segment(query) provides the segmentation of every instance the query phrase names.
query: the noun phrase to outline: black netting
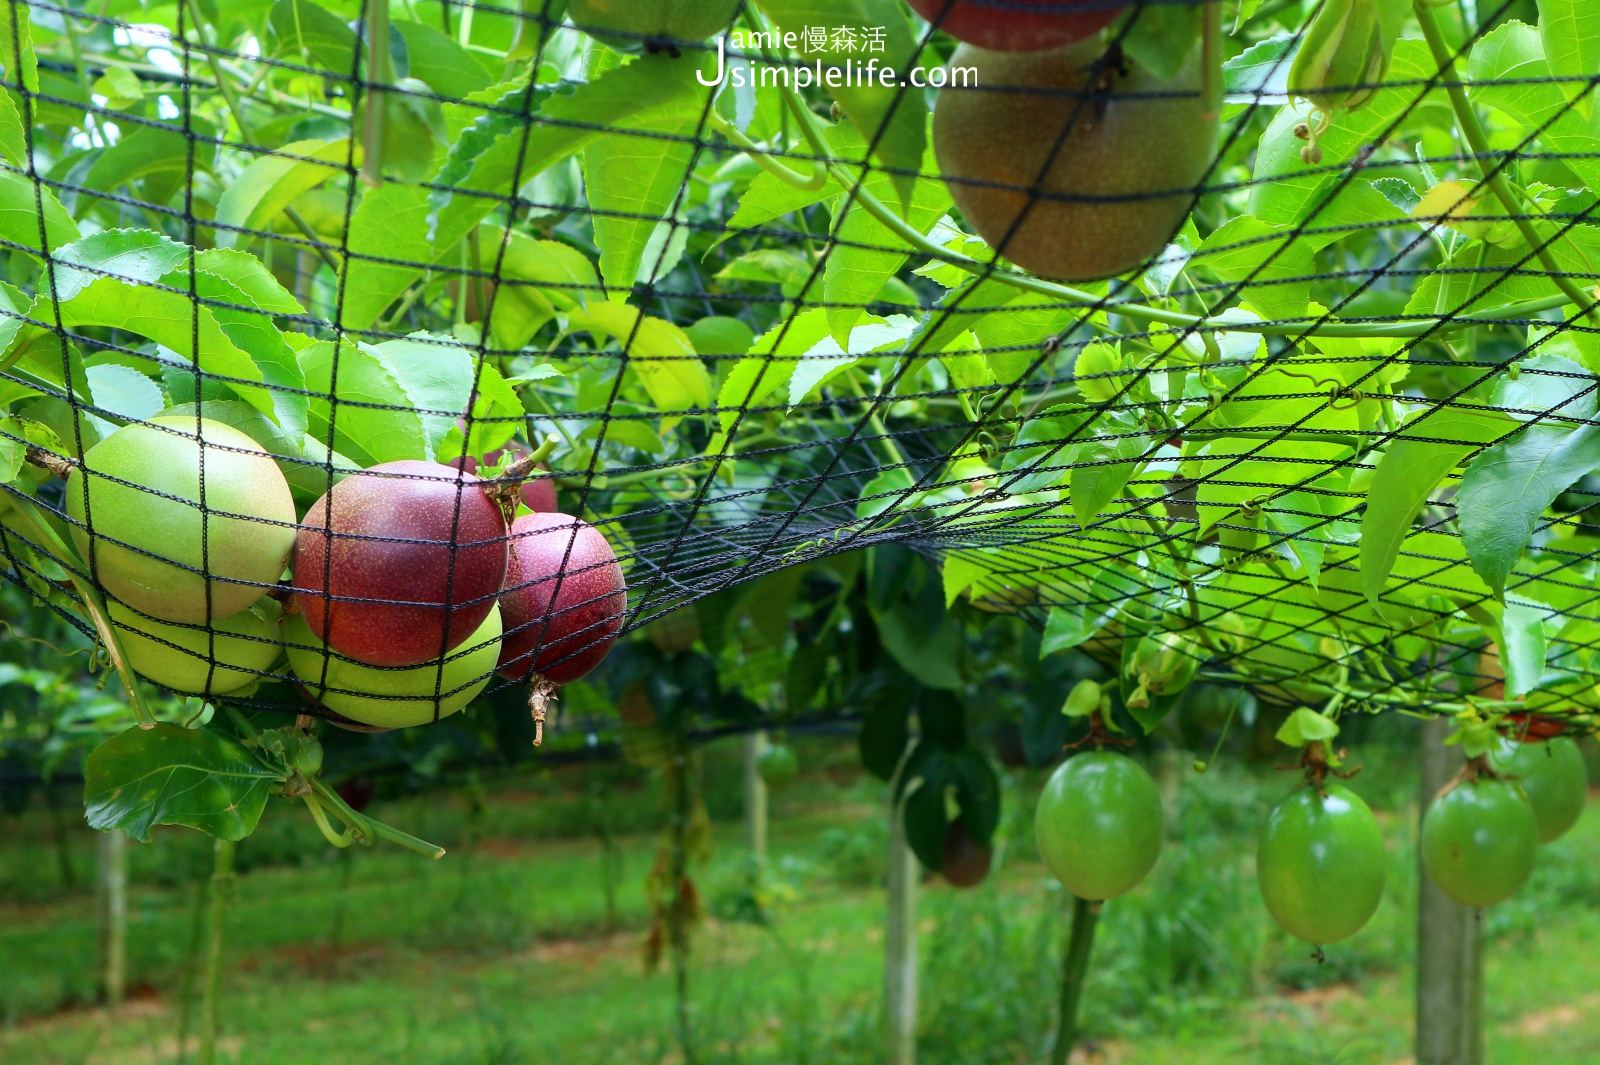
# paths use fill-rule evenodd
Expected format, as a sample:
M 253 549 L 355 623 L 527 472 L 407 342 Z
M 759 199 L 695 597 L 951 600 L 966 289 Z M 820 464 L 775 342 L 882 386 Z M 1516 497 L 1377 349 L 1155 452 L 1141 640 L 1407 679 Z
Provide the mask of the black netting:
M 1430 711 L 1465 699 L 1552 715 L 1586 712 L 1595 695 L 1594 533 L 1600 139 L 1591 130 L 1600 61 L 1573 27 L 1507 2 L 1382 12 L 1382 65 L 1335 63 L 1309 101 L 1288 88 L 1319 3 L 1081 5 L 1108 27 L 1088 44 L 1003 58 L 963 50 L 898 3 L 855 5 L 852 25 L 788 25 L 806 5 L 729 3 L 705 36 L 640 25 L 618 4 L 309 3 L 63 6 L 11 0 L 4 13 L 0 234 L 9 272 L 0 292 L 0 472 L 11 474 L 0 538 L 9 576 L 121 649 L 154 682 L 256 705 L 394 724 L 433 719 L 475 698 L 583 671 L 598 642 L 798 565 L 878 545 L 907 544 L 942 567 L 945 600 L 1031 618 L 1049 650 L 1078 647 L 1118 668 L 1130 706 L 1160 704 L 1192 676 L 1246 683 L 1267 700 Z M 601 534 L 627 576 L 624 602 L 603 551 L 562 523 L 508 538 L 506 519 L 554 507 Z M 511 618 L 493 563 L 511 540 L 513 588 L 536 605 Z M 894 76 L 828 91 L 827 73 L 851 67 Z M 911 5 L 937 23 L 971 13 L 933 1 Z

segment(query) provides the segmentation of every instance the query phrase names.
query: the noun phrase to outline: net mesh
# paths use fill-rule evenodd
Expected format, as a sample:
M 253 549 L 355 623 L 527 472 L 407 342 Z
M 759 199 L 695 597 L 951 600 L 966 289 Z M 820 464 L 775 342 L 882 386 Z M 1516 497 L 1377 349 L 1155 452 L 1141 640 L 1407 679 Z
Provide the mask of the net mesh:
M 941 566 L 946 599 L 1032 619 L 1050 650 L 1077 646 L 1111 663 L 1145 700 L 1191 675 L 1248 684 L 1267 700 L 1426 710 L 1472 695 L 1546 715 L 1582 714 L 1593 700 L 1595 392 L 1600 140 L 1589 131 L 1596 71 L 1513 4 L 1467 4 L 1399 34 L 1383 78 L 1325 87 L 1360 106 L 1325 110 L 1290 96 L 1286 81 L 1318 3 L 1228 5 L 1225 38 L 1203 4 L 1133 4 L 1071 85 L 1005 78 L 1024 66 L 982 66 L 970 85 L 948 38 L 897 4 L 864 5 L 851 25 L 788 24 L 804 4 L 730 5 L 711 42 L 614 24 L 608 4 L 583 5 L 419 3 L 85 5 L 9 0 L 4 10 L 0 230 L 10 278 L 0 290 L 0 451 L 13 472 L 0 542 L 10 578 L 47 597 L 93 636 L 96 612 L 197 669 L 215 694 L 302 713 L 308 706 L 285 682 L 432 708 L 524 683 L 491 676 L 500 637 L 448 635 L 425 695 L 399 696 L 369 675 L 345 690 L 319 641 L 288 641 L 320 662 L 315 679 L 277 657 L 278 629 L 219 628 L 220 601 L 263 604 L 302 583 L 230 570 L 240 524 L 289 534 L 318 496 L 386 461 L 456 463 L 395 478 L 437 482 L 451 502 L 444 602 L 487 609 L 499 588 L 469 593 L 463 464 L 505 482 L 501 454 L 545 460 L 521 491 L 549 490 L 606 536 L 628 578 L 625 608 L 590 585 L 601 564 L 575 560 L 550 578 L 558 608 L 524 623 L 554 668 L 582 653 L 549 631 L 581 613 L 579 636 L 640 627 L 704 598 L 806 563 L 886 543 L 908 544 Z M 1043 164 L 1028 178 L 957 175 L 985 161 L 939 159 L 939 107 L 997 108 L 1032 99 L 1054 123 L 998 125 L 990 140 L 1027 142 Z M 1053 282 L 1009 264 L 1102 240 L 1102 220 L 1152 208 L 1183 223 L 1113 281 Z M 1167 115 L 1135 127 L 1140 174 L 1109 192 L 1063 188 L 1051 168 L 1117 114 Z M 138 463 L 97 468 L 95 447 L 129 424 L 193 447 L 203 419 L 235 426 L 248 440 L 202 432 L 203 471 L 191 490 Z M 261 517 L 258 492 L 205 486 L 252 444 L 271 453 L 295 502 L 292 515 Z M 186 527 L 95 520 L 96 481 L 193 511 L 200 554 L 187 553 Z M 109 549 L 121 569 L 159 562 L 154 592 L 200 602 L 198 619 L 151 610 L 104 572 Z M 874 60 L 897 71 L 879 84 L 827 92 L 823 74 Z M 1220 119 L 1195 175 L 1184 164 L 1191 113 Z M 1022 206 L 985 242 L 973 219 L 1005 195 Z M 355 602 L 426 607 L 427 595 L 395 587 Z M 312 594 L 332 606 L 332 564 Z

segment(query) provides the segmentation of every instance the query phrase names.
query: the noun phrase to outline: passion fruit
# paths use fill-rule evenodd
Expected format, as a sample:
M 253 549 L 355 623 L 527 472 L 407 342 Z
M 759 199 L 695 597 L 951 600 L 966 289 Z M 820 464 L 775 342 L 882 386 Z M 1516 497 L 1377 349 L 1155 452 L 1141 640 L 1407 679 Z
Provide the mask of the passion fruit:
M 137 673 L 153 683 L 179 693 L 211 696 L 229 693 L 258 680 L 277 662 L 283 650 L 280 624 L 282 609 L 274 599 L 264 597 L 249 608 L 212 623 L 206 628 L 169 623 L 143 617 L 117 601 L 108 604 L 110 619 L 130 664 Z
M 1310 786 L 1296 791 L 1274 809 L 1259 843 L 1257 872 L 1264 903 L 1277 924 L 1292 935 L 1316 945 L 1330 944 L 1351 936 L 1367 924 L 1381 903 L 1386 879 L 1386 853 L 1381 828 L 1366 802 L 1343 786 L 1329 783 L 1323 796 Z
M 1128 272 L 1161 251 L 1181 225 L 1213 160 L 1219 117 L 1205 114 L 1198 47 L 1172 81 L 1164 80 L 1093 41 L 1049 52 L 1003 53 L 961 45 L 949 63 L 976 72 L 968 87 L 942 89 L 933 118 L 933 141 L 940 170 L 968 224 L 999 254 L 1036 275 L 1072 281 L 1093 280 Z
M 75 544 L 97 581 L 114 597 L 141 613 L 161 620 L 196 625 L 233 616 L 251 606 L 278 583 L 295 542 L 295 509 L 289 487 L 274 461 L 248 435 L 218 421 L 196 419 L 158 416 L 149 422 L 125 426 L 87 450 L 81 466 L 70 474 L 64 491 Z
M 1157 788 L 1144 768 L 1124 755 L 1102 750 L 1075 756 L 1057 768 L 1047 782 L 1036 809 L 1035 833 L 1039 851 L 1046 865 L 1069 891 L 1083 899 L 1100 900 L 1115 898 L 1133 889 L 1147 876 L 1159 857 L 1162 838 L 1162 812 Z
M 309 509 L 298 535 L 294 567 L 295 603 L 313 633 L 340 654 L 366 664 L 398 667 L 428 662 L 453 649 L 474 633 L 493 609 L 507 570 L 507 528 L 499 504 L 489 497 L 477 476 L 437 463 L 409 460 L 381 464 L 348 476 Z
M 379 668 L 340 656 L 317 638 L 302 615 L 289 615 L 284 627 L 289 665 L 308 695 L 320 704 L 356 722 L 384 728 L 399 728 L 428 723 L 461 710 L 484 689 L 493 673 L 502 629 L 499 610 L 491 604 L 491 611 L 460 649 L 434 660 L 404 668 Z
M 1086 39 L 1112 23 L 1128 6 L 1109 0 L 909 0 L 911 8 L 939 29 L 961 42 L 997 52 L 1027 52 L 1061 48 Z
M 1516 779 L 1533 808 L 1538 823 L 1540 843 L 1549 843 L 1565 834 L 1575 825 L 1582 813 L 1587 799 L 1588 779 L 1585 762 L 1575 743 L 1569 738 L 1561 737 L 1542 742 L 1519 742 L 1503 737 L 1499 748 L 1490 754 L 1491 763 L 1495 769 Z
M 626 607 L 625 580 L 614 553 L 603 534 L 583 520 L 559 512 L 518 516 L 511 528 L 511 558 L 500 600 L 506 632 L 499 658 L 499 674 L 511 680 L 528 680 L 536 673 L 555 685 L 567 684 L 585 675 L 605 657 L 621 630 Z
M 986 878 L 991 868 L 993 857 L 993 848 L 980 844 L 960 817 L 949 823 L 943 845 L 940 869 L 941 876 L 955 888 L 974 888 Z
M 742 0 L 570 0 L 567 13 L 574 25 L 612 46 L 628 50 L 649 49 L 671 50 L 676 42 L 697 42 L 728 28 Z
M 1434 801 L 1423 818 L 1420 853 L 1429 876 L 1446 895 L 1466 906 L 1487 906 L 1511 897 L 1523 886 L 1534 868 L 1539 840 L 1538 819 L 1522 788 L 1513 782 L 1481 776 L 1475 781 L 1460 783 Z

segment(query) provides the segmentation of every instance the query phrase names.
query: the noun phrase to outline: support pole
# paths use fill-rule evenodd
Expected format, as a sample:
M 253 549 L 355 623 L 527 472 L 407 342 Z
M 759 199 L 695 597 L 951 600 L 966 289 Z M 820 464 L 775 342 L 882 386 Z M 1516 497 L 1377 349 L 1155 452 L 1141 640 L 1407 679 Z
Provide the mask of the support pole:
M 914 1065 L 916 1056 L 916 1033 L 918 1006 L 917 964 L 917 892 L 919 873 L 918 863 L 907 842 L 901 805 L 891 803 L 888 847 L 885 985 L 887 1065 Z
M 766 731 L 755 731 L 744 735 L 742 739 L 742 753 L 745 831 L 747 845 L 751 853 L 760 864 L 765 862 L 768 846 L 768 794 L 766 785 L 759 771 L 759 760 L 767 745 Z
M 1419 882 L 1416 973 L 1416 1065 L 1483 1065 L 1483 946 L 1481 909 L 1463 906 L 1449 898 L 1433 884 L 1422 865 L 1419 853 Z M 1422 740 L 1420 813 L 1424 815 L 1435 794 L 1456 774 L 1463 762 L 1458 748 L 1443 744 L 1450 731 L 1450 723 L 1441 717 L 1423 725 Z
M 100 955 L 102 966 L 104 1000 L 110 1006 L 115 1007 L 121 1004 L 125 996 L 126 982 L 127 865 L 126 848 L 127 837 L 120 831 L 114 829 L 98 833 L 98 892 L 100 935 Z
M 236 845 L 234 841 L 218 839 L 214 843 L 214 861 L 209 897 L 208 930 L 204 968 L 199 1055 L 199 1065 L 215 1065 L 220 1009 L 220 988 L 227 909 L 234 881 L 234 860 Z

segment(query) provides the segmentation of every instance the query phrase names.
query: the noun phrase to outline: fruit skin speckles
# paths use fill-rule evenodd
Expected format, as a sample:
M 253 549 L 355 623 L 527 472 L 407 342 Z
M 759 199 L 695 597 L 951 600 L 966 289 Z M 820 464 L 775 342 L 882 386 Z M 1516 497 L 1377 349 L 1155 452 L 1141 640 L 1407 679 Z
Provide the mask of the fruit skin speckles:
M 625 579 L 610 544 L 597 529 L 575 517 L 557 512 L 522 515 L 512 523 L 510 560 L 500 601 L 505 631 L 497 672 L 511 680 L 527 680 L 536 672 L 555 685 L 566 684 L 583 677 L 605 657 L 621 630 L 626 606 Z
M 1116 20 L 1127 7 L 1088 0 L 1076 3 L 1071 0 L 1013 0 L 1001 6 L 976 0 L 909 0 L 912 9 L 955 39 L 985 49 L 1002 52 L 1028 52 L 1060 48 L 1077 43 L 1093 35 Z
M 477 477 L 437 463 L 409 460 L 381 464 L 346 478 L 309 509 L 298 536 L 294 567 L 295 603 L 313 634 L 341 654 L 370 665 L 399 667 L 427 662 L 460 645 L 489 616 L 504 581 L 508 555 L 506 525 L 499 506 L 486 495 Z M 330 499 L 333 517 L 331 538 L 327 530 Z
M 1007 260 L 1039 276 L 1070 281 L 1094 280 L 1127 272 L 1161 251 L 1182 223 L 1213 160 L 1219 121 L 1202 113 L 1200 52 L 1198 45 L 1176 78 L 1165 82 L 1122 57 L 1106 54 L 1098 39 L 1071 48 L 1049 52 L 1007 54 L 961 45 L 949 65 L 975 68 L 974 87 L 942 89 L 933 118 L 933 141 L 939 169 L 968 224 Z

